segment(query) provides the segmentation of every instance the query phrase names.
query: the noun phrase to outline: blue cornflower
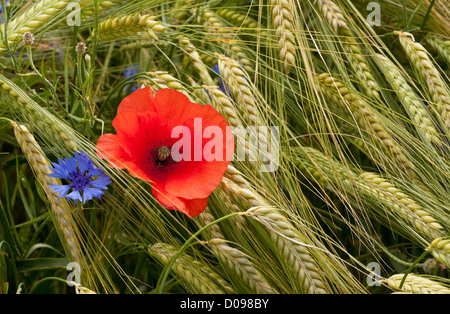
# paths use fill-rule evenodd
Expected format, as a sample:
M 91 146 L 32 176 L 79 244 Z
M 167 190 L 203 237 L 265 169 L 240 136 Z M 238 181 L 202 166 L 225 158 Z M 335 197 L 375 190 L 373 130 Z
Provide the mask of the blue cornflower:
M 127 63 L 127 68 L 126 70 L 122 70 L 122 72 L 126 78 L 129 78 L 139 73 L 139 69 L 137 65 L 135 64 L 132 65 L 128 64 Z M 135 82 L 130 88 L 130 93 L 135 92 L 138 88 L 138 86 Z
M 231 92 L 229 88 L 222 80 L 220 76 L 221 76 L 221 74 L 218 66 L 217 64 L 213 66 L 213 71 L 217 73 L 219 75 L 218 82 L 219 82 L 218 86 L 224 94 L 228 96 L 232 99 L 232 97 Z
M 95 197 L 98 198 L 105 193 L 103 190 L 107 189 L 107 185 L 111 182 L 110 177 L 105 175 L 104 171 L 94 166 L 92 161 L 84 152 L 78 153 L 76 151 L 75 155 L 70 158 L 58 159 L 58 163 L 52 163 L 53 167 L 49 167 L 53 172 L 49 176 L 63 179 L 69 181 L 69 184 L 61 185 L 53 184 L 48 186 L 56 193 L 59 193 L 58 197 L 61 198 L 65 196 L 66 198 L 74 200 L 75 204 L 78 200 L 83 203 Z

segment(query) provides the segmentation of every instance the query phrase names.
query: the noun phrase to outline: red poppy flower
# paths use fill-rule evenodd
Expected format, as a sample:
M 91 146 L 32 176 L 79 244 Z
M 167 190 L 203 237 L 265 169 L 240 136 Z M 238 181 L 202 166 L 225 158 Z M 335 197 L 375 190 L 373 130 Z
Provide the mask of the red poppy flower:
M 117 114 L 112 123 L 116 130 L 116 134 L 105 134 L 98 139 L 97 147 L 99 156 L 108 159 L 110 164 L 121 169 L 127 169 L 132 176 L 151 182 L 153 195 L 162 205 L 168 209 L 178 210 L 192 217 L 201 213 L 207 206 L 208 197 L 219 184 L 234 152 L 234 140 L 229 126 L 225 119 L 211 106 L 191 103 L 183 93 L 170 89 L 159 89 L 154 96 L 149 88 L 142 88 L 127 97 L 119 104 Z

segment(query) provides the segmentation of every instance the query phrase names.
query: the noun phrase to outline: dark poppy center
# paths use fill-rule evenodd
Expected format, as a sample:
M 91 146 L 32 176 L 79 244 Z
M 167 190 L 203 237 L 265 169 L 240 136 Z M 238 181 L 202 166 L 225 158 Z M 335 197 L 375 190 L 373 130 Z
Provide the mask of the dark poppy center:
M 171 152 L 170 147 L 166 146 L 159 146 L 157 149 L 157 156 L 158 160 L 162 162 L 163 161 L 167 160 L 170 156 Z
M 171 146 L 165 143 L 163 141 L 156 145 L 150 151 L 150 156 L 148 160 L 152 165 L 152 171 L 156 170 L 164 172 L 172 168 L 175 162 L 172 158 L 171 153 Z

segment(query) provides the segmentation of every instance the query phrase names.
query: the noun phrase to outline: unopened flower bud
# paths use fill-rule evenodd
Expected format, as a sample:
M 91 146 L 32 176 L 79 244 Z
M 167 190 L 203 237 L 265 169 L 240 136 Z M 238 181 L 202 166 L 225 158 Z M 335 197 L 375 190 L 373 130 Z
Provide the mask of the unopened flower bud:
M 87 48 L 86 49 L 86 45 L 82 42 L 81 42 L 79 43 L 78 43 L 75 50 L 76 50 L 77 54 L 81 56 L 85 53 Z
M 33 44 L 34 40 L 34 35 L 33 35 L 29 32 L 25 32 L 23 36 L 23 39 L 24 45 L 29 46 L 31 46 Z

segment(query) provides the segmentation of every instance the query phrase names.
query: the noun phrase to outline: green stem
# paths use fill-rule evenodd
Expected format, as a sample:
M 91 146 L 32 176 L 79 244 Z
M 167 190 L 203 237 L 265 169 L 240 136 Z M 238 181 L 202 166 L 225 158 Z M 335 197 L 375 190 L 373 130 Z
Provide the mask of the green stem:
M 29 294 L 32 294 L 38 285 L 45 281 L 50 280 L 55 280 L 63 282 L 67 284 L 68 283 L 67 280 L 61 279 L 63 278 L 55 277 L 47 277 L 40 280 L 30 289 Z
M 399 289 L 402 289 L 404 283 L 408 275 L 414 268 L 428 253 L 428 251 L 424 251 L 424 252 L 414 263 L 413 262 L 405 273 L 403 277 L 399 286 Z
M 199 236 L 202 232 L 211 226 L 229 218 L 240 215 L 245 215 L 247 212 L 237 212 L 230 214 L 220 218 L 206 225 L 200 229 L 189 238 L 182 246 L 179 250 L 172 258 L 164 269 L 160 276 L 158 280 L 157 286 L 156 288 L 157 294 L 162 294 L 163 288 L 167 279 L 168 275 L 170 272 L 172 267 L 177 259 L 193 240 Z
M 435 0 L 433 0 L 431 1 L 426 13 L 422 24 L 420 29 L 423 30 L 424 30 L 425 27 L 428 19 L 430 15 L 433 5 L 434 7 Z

